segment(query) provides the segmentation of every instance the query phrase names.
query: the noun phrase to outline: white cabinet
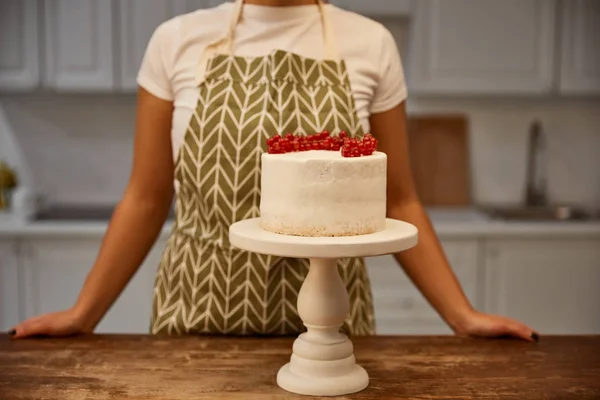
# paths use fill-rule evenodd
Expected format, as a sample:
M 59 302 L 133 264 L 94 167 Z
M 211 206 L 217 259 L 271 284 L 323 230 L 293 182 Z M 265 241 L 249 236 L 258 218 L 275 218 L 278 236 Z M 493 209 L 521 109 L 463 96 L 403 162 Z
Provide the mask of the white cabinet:
M 485 260 L 486 276 L 486 311 L 509 316 L 520 320 L 544 334 L 581 334 L 600 333 L 600 247 L 598 238 L 590 239 L 505 240 L 491 241 L 487 244 Z
M 341 8 L 371 17 L 401 17 L 409 15 L 410 13 L 413 0 L 378 0 L 374 1 L 354 0 L 333 0 L 330 2 Z
M 490 313 L 503 315 L 520 320 L 544 334 L 600 334 L 600 290 L 600 237 L 556 238 L 479 238 L 475 236 L 460 238 L 442 237 L 442 245 L 451 265 L 467 296 L 476 309 Z M 77 237 L 68 235 L 43 238 L 0 238 L 0 332 L 5 331 L 23 319 L 44 313 L 62 310 L 73 305 L 95 260 L 102 241 L 102 237 Z M 451 330 L 408 278 L 392 256 L 367 258 L 368 269 L 374 300 L 376 325 L 378 334 L 450 334 Z M 157 242 L 139 270 L 97 328 L 97 333 L 147 333 L 149 329 L 155 276 L 167 238 L 162 236 Z
M 151 314 L 152 310 L 153 291 L 156 273 L 167 239 L 157 240 L 157 242 L 136 274 L 119 298 L 96 329 L 97 333 L 138 333 L 145 334 L 149 332 Z
M 400 42 L 410 93 L 424 95 L 598 95 L 600 91 L 600 47 L 596 44 L 600 33 L 600 2 L 596 0 L 380 0 L 368 2 L 363 0 L 331 0 L 334 5 L 381 20 L 393 33 L 398 40 L 407 41 L 408 52 L 404 51 L 405 44 Z M 221 4 L 223 0 L 1 0 L 0 5 L 0 91 L 32 90 L 40 86 L 59 91 L 110 92 L 120 90 L 135 91 L 137 73 L 151 34 L 160 23 L 174 16 Z M 409 27 L 409 34 L 404 34 L 405 25 Z
M 20 294 L 18 289 L 19 279 L 19 247 L 17 242 L 12 240 L 0 240 L 0 332 L 5 332 L 20 321 L 22 315 L 19 306 L 19 302 Z
M 199 9 L 203 8 L 207 8 L 216 6 L 227 1 L 228 0 L 166 0 L 173 3 L 172 4 L 175 14 L 176 15 L 192 12 Z
M 79 238 L 67 237 L 65 238 L 32 239 L 24 242 L 24 261 L 22 267 L 22 277 L 19 288 L 23 302 L 24 316 L 26 318 L 44 313 L 62 310 L 71 307 L 76 301 L 85 279 L 95 260 L 101 244 L 101 238 Z M 154 277 L 164 242 L 159 241 L 141 268 L 131 281 L 97 328 L 96 332 L 127 333 L 147 333 L 150 321 Z
M 126 91 L 131 91 L 137 88 L 137 75 L 150 39 L 155 30 L 161 23 L 179 15 L 187 13 L 210 6 L 210 1 L 202 0 L 121 0 L 118 2 L 120 15 L 120 88 Z
M 113 21 L 113 1 L 83 0 L 45 0 L 45 6 L 46 72 L 45 85 L 56 90 L 81 91 L 106 91 L 113 90 L 115 86 L 113 55 L 114 28 Z
M 594 0 L 570 0 L 561 2 L 562 27 L 560 81 L 559 85 L 561 93 L 568 94 L 600 94 L 600 46 L 598 42 L 600 35 L 600 1 Z
M 39 83 L 39 75 L 38 17 L 39 13 L 37 0 L 1 0 L 0 5 L 0 90 L 17 91 L 31 89 L 37 87 Z
M 176 9 L 177 2 L 162 0 L 121 0 L 119 4 L 120 6 L 121 61 L 120 65 L 121 73 L 121 88 L 127 90 L 135 89 L 137 86 L 136 80 L 138 71 L 150 38 L 157 27 L 163 22 L 171 18 L 179 13 Z
M 447 334 L 452 332 L 446 324 L 408 278 L 392 256 L 385 256 L 367 259 L 375 307 L 375 315 L 378 334 Z M 444 239 L 442 245 L 451 265 L 467 296 L 475 307 L 479 307 L 479 293 L 478 242 L 474 239 Z
M 419 0 L 414 3 L 413 17 L 411 21 L 411 39 L 407 81 L 411 93 L 464 94 L 537 94 L 552 92 L 554 83 L 555 31 L 555 18 L 556 4 L 554 0 L 452 0 Z
M 29 318 L 39 314 L 62 310 L 71 307 L 75 302 L 86 276 L 95 260 L 100 243 L 100 239 L 84 239 L 68 238 L 52 239 L 33 239 L 22 242 L 23 260 L 21 268 L 22 279 L 20 283 L 21 299 L 23 301 L 24 317 Z

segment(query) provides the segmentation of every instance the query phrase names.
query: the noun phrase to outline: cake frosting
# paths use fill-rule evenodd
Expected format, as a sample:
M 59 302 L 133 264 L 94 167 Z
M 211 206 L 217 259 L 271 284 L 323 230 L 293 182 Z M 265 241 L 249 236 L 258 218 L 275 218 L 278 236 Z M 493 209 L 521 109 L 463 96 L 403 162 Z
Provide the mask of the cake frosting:
M 263 229 L 275 233 L 302 236 L 347 236 L 373 233 L 384 229 L 386 216 L 386 178 L 387 158 L 385 153 L 375 151 L 369 155 L 353 157 L 344 157 L 341 151 L 321 150 L 309 150 L 274 154 L 266 153 L 262 155 L 261 195 L 260 210 L 261 225 Z

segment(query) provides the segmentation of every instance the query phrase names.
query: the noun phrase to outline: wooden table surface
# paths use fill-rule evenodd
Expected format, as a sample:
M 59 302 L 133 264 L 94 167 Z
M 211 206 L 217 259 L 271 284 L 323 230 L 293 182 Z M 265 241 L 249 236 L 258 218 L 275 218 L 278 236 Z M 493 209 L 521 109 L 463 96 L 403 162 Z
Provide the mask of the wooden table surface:
M 288 360 L 293 338 L 158 337 L 148 336 L 115 336 L 92 335 L 78 338 L 10 340 L 7 336 L 0 336 L 0 400 L 40 399 L 49 400 L 162 399 L 176 400 L 195 399 L 251 399 L 288 400 L 309 398 L 290 394 L 276 386 L 275 378 L 278 368 Z M 600 399 L 600 336 L 544 337 L 537 345 L 515 340 L 489 340 L 452 337 L 383 337 L 353 338 L 357 360 L 371 374 L 370 386 L 360 393 L 343 397 L 349 399 Z

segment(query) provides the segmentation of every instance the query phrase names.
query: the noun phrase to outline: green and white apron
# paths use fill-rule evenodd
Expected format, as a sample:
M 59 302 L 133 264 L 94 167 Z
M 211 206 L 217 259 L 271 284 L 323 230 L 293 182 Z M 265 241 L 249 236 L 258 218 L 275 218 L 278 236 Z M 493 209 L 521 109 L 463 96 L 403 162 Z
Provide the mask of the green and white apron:
M 199 99 L 175 163 L 176 197 L 176 214 L 174 226 L 158 270 L 154 292 L 151 333 L 163 334 L 296 335 L 305 330 L 296 310 L 297 296 L 308 269 L 308 260 L 259 255 L 233 248 L 228 239 L 228 227 L 236 221 L 259 216 L 261 160 L 261 154 L 266 151 L 266 139 L 277 133 L 311 134 L 326 129 L 334 133 L 344 129 L 351 136 L 362 136 L 364 132 L 356 112 L 345 63 L 336 58 L 332 32 L 325 8 L 320 0 L 316 1 L 321 17 L 328 60 L 314 60 L 281 50 L 275 50 L 265 56 L 253 58 L 234 56 L 232 51 L 235 29 L 242 16 L 243 0 L 238 0 L 226 38 L 210 46 L 200 59 Z M 339 262 L 340 272 L 348 290 L 351 305 L 343 330 L 352 335 L 374 335 L 373 305 L 368 277 L 363 259 L 344 259 Z

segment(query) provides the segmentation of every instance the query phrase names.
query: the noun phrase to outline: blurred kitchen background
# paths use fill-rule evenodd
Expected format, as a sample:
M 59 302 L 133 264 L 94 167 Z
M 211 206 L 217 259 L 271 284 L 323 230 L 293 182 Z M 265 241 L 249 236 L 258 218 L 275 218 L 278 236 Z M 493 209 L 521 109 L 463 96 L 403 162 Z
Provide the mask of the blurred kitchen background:
M 411 157 L 418 188 L 447 254 L 469 298 L 479 310 L 517 317 L 543 333 L 600 333 L 600 25 L 600 0 L 337 0 L 335 4 L 381 21 L 392 31 L 400 48 L 409 88 L 408 110 Z M 94 261 L 114 205 L 120 199 L 130 172 L 134 131 L 136 74 L 150 35 L 158 24 L 172 16 L 221 3 L 207 0 L 0 0 L 0 161 L 0 331 L 27 317 L 72 306 L 90 267 Z M 389 256 L 369 259 L 379 334 L 446 334 L 450 332 Z M 99 327 L 98 332 L 148 332 L 154 274 L 169 231 L 169 220 L 142 268 Z

